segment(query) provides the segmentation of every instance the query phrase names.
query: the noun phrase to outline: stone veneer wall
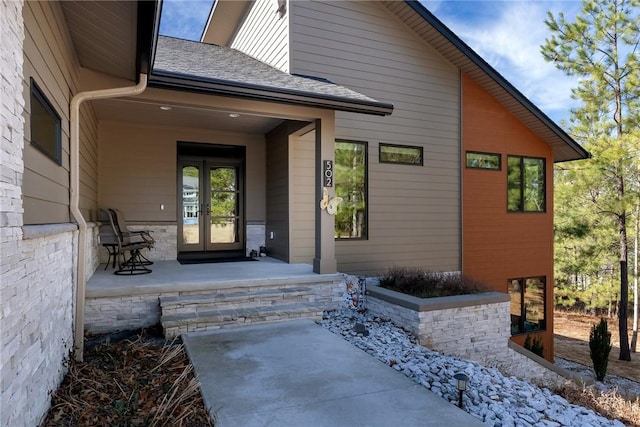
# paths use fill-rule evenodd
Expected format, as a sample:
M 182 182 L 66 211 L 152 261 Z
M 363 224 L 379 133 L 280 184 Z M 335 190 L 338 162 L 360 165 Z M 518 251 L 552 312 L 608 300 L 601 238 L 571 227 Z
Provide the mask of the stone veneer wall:
M 66 372 L 66 363 L 73 346 L 74 291 L 73 280 L 75 270 L 73 262 L 77 238 L 76 226 L 72 224 L 24 226 L 24 238 L 11 243 L 2 241 L 2 296 L 1 315 L 2 329 L 1 388 L 2 392 L 0 425 L 13 426 L 37 426 L 48 410 L 50 403 L 50 393 L 57 389 Z
M 142 255 L 153 261 L 177 260 L 177 227 L 174 223 L 165 225 L 128 225 L 128 228 L 132 231 L 148 230 L 156 241 L 154 248 L 150 251 L 144 251 Z M 258 224 L 249 224 L 246 231 L 247 241 L 247 256 L 252 248 L 258 250 L 260 246 L 265 244 L 265 226 Z M 99 263 L 106 263 L 108 259 L 108 252 L 104 247 L 98 246 L 99 250 Z M 87 271 L 95 271 L 95 266 L 94 268 Z M 96 236 L 98 232 L 96 223 Z
M 22 184 L 24 165 L 22 156 L 24 143 L 23 54 L 24 26 L 22 12 L 23 0 L 0 0 L 0 97 L 1 102 L 0 173 L 0 425 L 14 427 L 39 425 L 49 408 L 51 392 L 57 389 L 65 374 L 65 363 L 72 349 L 73 331 L 73 279 L 75 272 L 73 258 L 77 236 L 76 225 L 64 224 L 37 226 L 23 226 Z
M 428 302 L 417 307 L 410 308 L 403 306 L 401 301 L 392 301 L 398 293 L 377 287 L 369 287 L 366 303 L 367 309 L 384 319 L 388 319 L 419 338 L 420 344 L 430 349 L 465 359 L 474 360 L 482 364 L 500 369 L 503 373 L 546 386 L 559 385 L 566 381 L 570 375 L 547 361 L 511 342 L 509 297 L 505 294 L 493 293 L 481 295 L 467 295 L 456 297 L 434 298 L 430 300 L 422 300 L 412 297 L 407 299 Z

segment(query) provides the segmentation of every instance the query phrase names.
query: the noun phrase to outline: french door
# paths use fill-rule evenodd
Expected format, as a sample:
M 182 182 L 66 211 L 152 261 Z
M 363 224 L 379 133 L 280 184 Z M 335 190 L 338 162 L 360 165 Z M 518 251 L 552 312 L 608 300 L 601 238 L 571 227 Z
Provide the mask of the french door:
M 202 252 L 239 251 L 244 253 L 245 237 L 243 178 L 244 173 L 242 163 L 232 159 L 200 158 L 202 159 L 180 159 L 178 163 L 178 196 L 179 215 L 178 224 L 178 252 Z

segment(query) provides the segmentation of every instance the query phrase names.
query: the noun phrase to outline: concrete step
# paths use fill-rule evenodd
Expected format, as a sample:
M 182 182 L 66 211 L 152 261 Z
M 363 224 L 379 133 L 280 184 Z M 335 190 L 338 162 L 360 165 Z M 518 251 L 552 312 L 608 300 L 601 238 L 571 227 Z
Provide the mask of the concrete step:
M 204 331 L 224 328 L 239 327 L 257 324 L 283 321 L 292 319 L 307 318 L 317 320 L 321 319 L 325 306 L 316 302 L 302 302 L 268 306 L 254 307 L 243 307 L 235 309 L 215 309 L 197 312 L 167 314 L 160 317 L 166 339 L 172 338 L 184 333 Z
M 159 298 L 163 316 L 168 315 L 209 311 L 216 309 L 234 309 L 264 307 L 293 303 L 311 302 L 317 299 L 311 287 L 305 286 L 294 286 L 290 287 L 268 287 L 256 289 L 248 289 L 236 290 L 232 289 L 214 290 L 207 293 L 177 296 L 165 296 Z

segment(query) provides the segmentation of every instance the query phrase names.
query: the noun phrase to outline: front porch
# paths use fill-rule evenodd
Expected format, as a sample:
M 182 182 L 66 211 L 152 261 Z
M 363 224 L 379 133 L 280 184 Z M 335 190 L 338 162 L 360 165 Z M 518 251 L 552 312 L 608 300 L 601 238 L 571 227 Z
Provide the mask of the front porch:
M 147 327 L 162 323 L 166 336 L 175 336 L 181 333 L 279 321 L 294 318 L 318 318 L 324 310 L 336 308 L 341 304 L 345 290 L 344 279 L 340 274 L 315 274 L 310 264 L 290 264 L 270 258 L 261 258 L 257 261 L 239 262 L 228 262 L 182 265 L 176 261 L 156 261 L 151 267 L 153 273 L 136 276 L 116 276 L 111 268 L 100 265 L 86 285 L 85 328 L 87 334 L 95 334 Z

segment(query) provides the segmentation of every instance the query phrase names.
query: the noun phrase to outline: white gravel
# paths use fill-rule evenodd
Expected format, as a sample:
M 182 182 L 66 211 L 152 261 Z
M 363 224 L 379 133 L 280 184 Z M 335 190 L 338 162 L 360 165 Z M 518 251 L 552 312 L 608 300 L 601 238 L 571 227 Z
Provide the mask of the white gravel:
M 453 376 L 457 373 L 465 373 L 470 377 L 468 389 L 463 398 L 463 405 L 466 411 L 490 426 L 625 426 L 620 421 L 607 419 L 591 410 L 572 404 L 545 388 L 541 388 L 513 377 L 505 377 L 497 369 L 484 367 L 473 361 L 467 361 L 435 352 L 417 344 L 416 339 L 389 321 L 384 321 L 368 313 L 363 314 L 347 309 L 325 313 L 321 325 L 381 361 L 399 371 L 444 399 L 456 405 L 458 401 L 458 393 Z M 354 328 L 357 323 L 365 325 L 367 333 L 355 333 Z
M 595 381 L 595 376 L 593 368 L 568 360 L 556 357 L 555 360 L 556 365 L 581 377 L 587 381 L 593 381 L 593 386 L 602 391 L 608 391 L 615 388 L 621 395 L 634 399 L 640 397 L 640 383 L 629 379 L 611 374 L 606 375 L 603 382 Z

